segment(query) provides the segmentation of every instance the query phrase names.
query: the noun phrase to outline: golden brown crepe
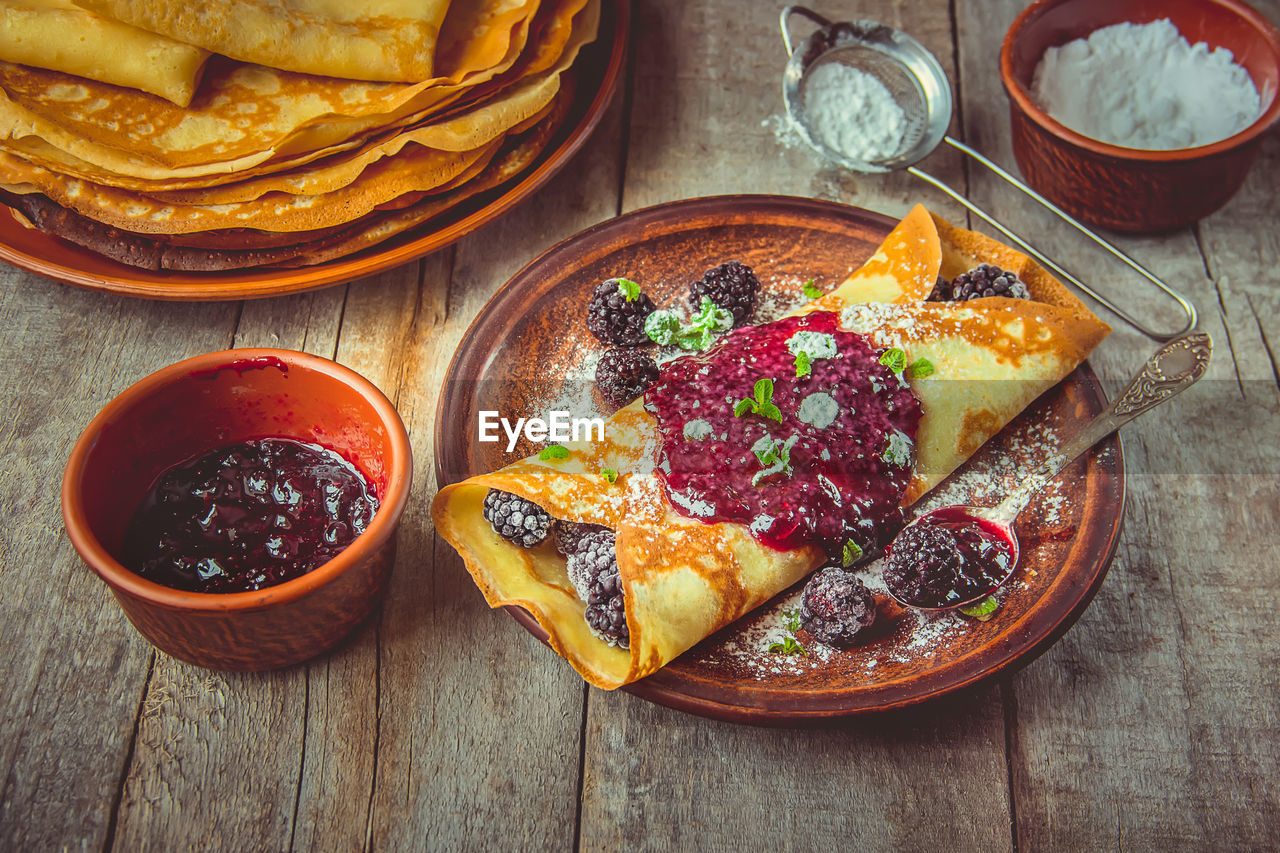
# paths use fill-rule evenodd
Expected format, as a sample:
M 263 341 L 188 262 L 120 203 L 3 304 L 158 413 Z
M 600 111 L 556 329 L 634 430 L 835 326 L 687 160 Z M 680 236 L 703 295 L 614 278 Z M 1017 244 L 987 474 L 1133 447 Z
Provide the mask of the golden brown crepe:
M 606 441 L 572 446 L 568 459 L 541 462 L 536 456 L 441 489 L 433 504 L 433 519 L 442 536 L 457 549 L 490 606 L 519 605 L 529 611 L 549 635 L 549 643 L 592 684 L 609 690 L 651 674 L 690 647 L 803 578 L 825 559 L 815 546 L 780 552 L 759 543 L 743 524 L 706 524 L 673 512 L 653 469 L 656 450 L 655 422 L 638 401 L 615 414 L 606 425 Z M 917 207 L 888 237 L 873 258 L 833 293 L 801 309 L 839 311 L 842 325 L 870 336 L 878 347 L 900 346 L 911 360 L 926 355 L 937 372 L 910 382 L 923 406 L 915 481 L 907 500 L 935 484 L 1039 394 L 1072 371 L 1109 329 L 1030 261 L 975 233 L 954 229 Z M 525 550 L 500 537 L 482 516 L 482 503 L 491 488 L 532 499 L 558 520 L 604 525 L 616 531 L 616 549 L 631 642 L 627 651 L 593 636 L 584 619 L 585 607 L 568 580 L 564 561 L 548 543 Z M 932 288 L 945 257 L 959 264 L 965 255 L 1022 270 L 1034 300 L 987 298 L 961 304 L 921 303 Z M 970 399 L 972 381 L 984 379 L 982 397 Z M 598 473 L 608 467 L 621 473 L 611 484 Z M 857 303 L 862 298 L 890 300 L 878 303 Z
M 94 14 L 78 7 L 67 0 L 3 0 L 0 4 L 0 60 L 62 72 L 158 95 L 183 108 L 190 103 L 209 55 L 208 51 Z
M 215 0 L 186 4 L 163 0 L 76 0 L 76 4 L 99 15 L 239 60 L 296 72 L 360 80 L 415 82 L 431 78 L 438 33 L 450 4 L 447 0 Z

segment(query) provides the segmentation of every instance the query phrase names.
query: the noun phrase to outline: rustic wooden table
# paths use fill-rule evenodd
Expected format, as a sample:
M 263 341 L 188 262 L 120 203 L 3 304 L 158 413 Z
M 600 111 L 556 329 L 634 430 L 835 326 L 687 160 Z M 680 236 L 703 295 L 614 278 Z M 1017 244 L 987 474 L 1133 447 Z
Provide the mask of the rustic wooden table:
M 452 549 L 434 536 L 427 513 L 434 487 L 432 435 L 441 376 L 462 332 L 493 291 L 525 262 L 565 236 L 622 212 L 678 198 L 758 191 L 833 199 L 897 215 L 923 200 L 959 221 L 964 213 L 909 177 L 845 175 L 775 138 L 783 54 L 772 4 L 709 0 L 641 0 L 624 87 L 589 145 L 552 184 L 504 218 L 452 247 L 383 275 L 295 297 L 219 305 L 147 302 L 82 291 L 9 268 L 0 269 L 0 449 L 0 849 L 185 849 L 814 849 L 840 844 L 859 849 L 1254 849 L 1280 840 L 1280 367 L 1280 198 L 1280 137 L 1270 135 L 1243 191 L 1227 207 L 1190 230 L 1119 242 L 1195 298 L 1218 350 L 1207 381 L 1124 431 L 1130 485 L 1123 538 L 1102 590 L 1074 629 L 1026 669 L 938 703 L 824 730 L 764 730 L 709 721 L 591 688 L 503 614 L 488 611 Z M 265 344 L 329 355 L 368 376 L 397 403 L 416 447 L 415 484 L 390 595 L 381 613 L 338 652 L 283 672 L 244 675 L 205 671 L 158 654 L 130 626 L 102 583 L 81 564 L 61 529 L 57 485 L 72 443 L 92 414 L 127 385 L 162 365 L 203 351 Z M 1006 101 L 997 76 L 998 41 L 1023 2 L 827 0 L 822 11 L 837 18 L 875 18 L 909 29 L 942 59 L 959 98 L 953 132 L 1010 167 Z M 1090 269 L 1129 305 L 1154 313 L 1158 302 L 1005 186 L 943 152 L 926 163 L 1079 269 Z M 1120 327 L 1091 359 L 1111 393 L 1154 346 Z M 1256 3 L 1280 22 L 1280 0 Z

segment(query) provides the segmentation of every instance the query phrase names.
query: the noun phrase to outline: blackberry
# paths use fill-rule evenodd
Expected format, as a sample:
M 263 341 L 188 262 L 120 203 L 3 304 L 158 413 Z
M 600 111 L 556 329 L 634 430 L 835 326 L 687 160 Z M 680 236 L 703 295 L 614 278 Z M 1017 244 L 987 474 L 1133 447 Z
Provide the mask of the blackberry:
M 935 285 L 927 298 L 927 301 L 941 302 L 949 301 L 951 290 L 951 284 L 943 277 L 938 274 Z
M 596 384 L 603 398 L 612 405 L 621 408 L 642 395 L 660 375 L 654 359 L 642 350 L 627 348 L 612 348 L 604 353 L 598 361 L 596 369 Z
M 580 599 L 586 603 L 585 620 L 595 635 L 611 645 L 629 649 L 629 629 L 626 622 L 624 593 L 616 557 L 616 534 L 605 527 L 583 534 L 576 542 L 576 549 L 568 557 L 567 569 L 569 578 Z
M 888 548 L 884 574 L 886 584 L 895 597 L 906 603 L 929 607 L 961 602 L 956 588 L 960 578 L 963 562 L 958 542 L 951 532 L 936 524 L 909 524 L 893 541 Z
M 556 520 L 553 526 L 555 537 L 555 546 L 560 555 L 567 558 L 578 550 L 581 539 L 592 533 L 607 531 L 606 527 L 594 524 Z
M 603 343 L 622 346 L 635 346 L 649 342 L 644 327 L 646 318 L 656 309 L 650 297 L 638 290 L 638 285 L 626 279 L 612 278 L 598 284 L 590 299 L 586 319 L 588 330 Z
M 551 516 L 536 504 L 522 497 L 492 488 L 485 497 L 483 508 L 483 516 L 498 534 L 514 544 L 527 548 L 536 546 L 547 538 L 552 522 Z
M 699 312 L 704 296 L 717 306 L 733 313 L 735 327 L 745 325 L 754 313 L 760 288 L 760 282 L 752 270 L 736 260 L 731 260 L 705 272 L 701 279 L 691 286 L 690 303 L 694 313 Z
M 838 567 L 827 567 L 815 574 L 806 585 L 802 595 L 800 618 L 802 627 L 818 641 L 835 648 L 847 648 L 854 644 L 859 633 L 874 623 L 876 616 L 875 599 L 865 585 L 851 574 Z
M 996 266 L 984 263 L 973 269 L 956 277 L 951 283 L 949 300 L 960 302 L 984 297 L 999 296 L 1023 299 L 1029 299 L 1030 295 L 1025 283 L 1020 280 L 1016 273 L 1007 272 Z

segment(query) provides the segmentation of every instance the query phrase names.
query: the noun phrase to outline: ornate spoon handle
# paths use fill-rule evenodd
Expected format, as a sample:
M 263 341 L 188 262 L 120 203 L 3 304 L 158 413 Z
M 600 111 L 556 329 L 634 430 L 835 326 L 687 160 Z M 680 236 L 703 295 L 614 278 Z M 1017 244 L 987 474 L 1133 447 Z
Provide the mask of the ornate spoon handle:
M 1010 524 L 1035 493 L 1048 483 L 1067 465 L 1102 439 L 1141 414 L 1166 401 L 1198 381 L 1206 372 L 1212 352 L 1212 340 L 1206 333 L 1194 332 L 1168 342 L 1155 352 L 1135 375 L 1122 393 L 1114 399 L 1110 406 L 1087 424 L 1083 430 L 1048 455 L 1041 465 L 1003 501 L 988 514 L 991 520 Z

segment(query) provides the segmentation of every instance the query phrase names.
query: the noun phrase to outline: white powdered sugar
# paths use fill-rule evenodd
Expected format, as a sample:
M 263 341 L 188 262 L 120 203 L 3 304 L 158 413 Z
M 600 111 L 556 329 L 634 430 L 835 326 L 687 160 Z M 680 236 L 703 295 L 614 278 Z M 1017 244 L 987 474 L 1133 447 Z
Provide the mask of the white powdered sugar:
M 827 147 L 852 159 L 874 164 L 891 158 L 899 152 L 906 127 L 906 116 L 887 88 L 871 74 L 838 62 L 829 62 L 814 68 L 808 75 L 805 83 L 804 106 L 806 119 L 815 134 Z
M 1166 150 L 1206 145 L 1231 136 L 1253 123 L 1262 114 L 1261 98 L 1247 71 L 1234 61 L 1231 51 L 1221 47 L 1212 50 L 1203 42 L 1191 45 L 1168 18 L 1145 24 L 1119 24 L 1096 30 L 1085 38 L 1047 49 L 1034 73 L 1031 96 L 1054 118 L 1079 133 L 1104 142 L 1137 149 Z

